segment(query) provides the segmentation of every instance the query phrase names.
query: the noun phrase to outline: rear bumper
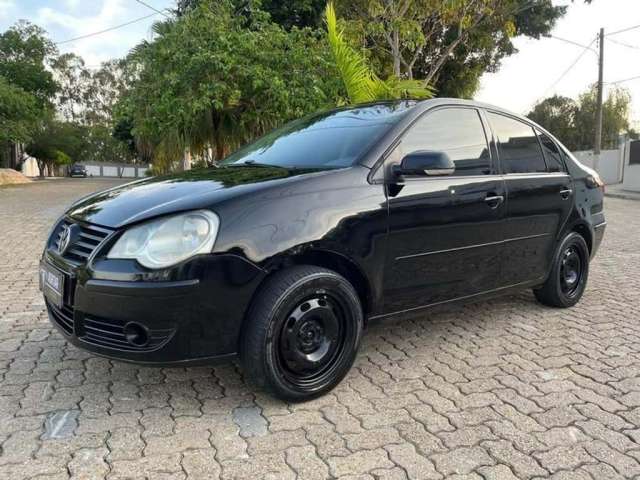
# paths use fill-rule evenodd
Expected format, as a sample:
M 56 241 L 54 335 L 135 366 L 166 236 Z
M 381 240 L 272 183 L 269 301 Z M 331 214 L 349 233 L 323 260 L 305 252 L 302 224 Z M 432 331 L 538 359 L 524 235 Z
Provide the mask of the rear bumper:
M 172 281 L 119 281 L 91 278 L 86 271 L 66 272 L 65 303 L 61 309 L 46 301 L 50 320 L 73 345 L 101 356 L 143 364 L 163 366 L 211 364 L 236 357 L 243 319 L 252 297 L 264 275 L 262 270 L 238 256 L 230 255 L 210 255 L 194 259 L 185 271 L 199 271 L 198 277 Z

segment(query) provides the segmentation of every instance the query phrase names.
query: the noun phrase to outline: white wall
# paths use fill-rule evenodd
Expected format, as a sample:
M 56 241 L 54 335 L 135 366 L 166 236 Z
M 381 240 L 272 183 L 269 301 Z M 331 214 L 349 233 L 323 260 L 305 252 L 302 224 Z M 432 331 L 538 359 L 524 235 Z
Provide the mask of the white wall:
M 627 142 L 625 150 L 624 167 L 625 165 L 624 172 L 623 189 L 631 191 L 640 192 L 640 164 L 629 165 L 630 153 L 630 142 Z
M 28 157 L 23 163 L 21 168 L 22 174 L 28 177 L 35 177 L 39 176 L 40 172 L 37 162 L 34 158 Z
M 91 165 L 86 165 L 87 173 L 88 176 L 100 176 L 100 168 L 99 166 Z
M 598 168 L 598 172 L 602 179 L 607 185 L 620 183 L 622 181 L 623 159 L 624 151 L 620 150 L 603 150 L 601 153 Z M 580 151 L 571 153 L 583 164 L 592 168 L 594 167 L 594 155 L 592 151 Z

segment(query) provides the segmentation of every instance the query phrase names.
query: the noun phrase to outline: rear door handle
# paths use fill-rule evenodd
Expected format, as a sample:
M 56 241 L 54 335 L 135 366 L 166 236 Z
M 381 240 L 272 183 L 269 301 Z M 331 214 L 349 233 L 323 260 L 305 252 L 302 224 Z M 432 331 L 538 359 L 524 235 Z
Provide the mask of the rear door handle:
M 490 194 L 485 198 L 485 201 L 490 208 L 495 209 L 499 207 L 504 201 L 504 196 L 500 195 L 496 195 Z
M 564 189 L 559 192 L 562 199 L 564 200 L 568 199 L 572 195 L 573 191 L 572 189 Z

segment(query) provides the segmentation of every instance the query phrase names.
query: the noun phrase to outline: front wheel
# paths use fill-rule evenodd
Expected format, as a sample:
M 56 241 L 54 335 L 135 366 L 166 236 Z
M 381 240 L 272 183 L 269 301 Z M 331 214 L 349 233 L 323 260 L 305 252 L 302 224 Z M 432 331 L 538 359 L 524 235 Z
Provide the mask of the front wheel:
M 541 288 L 533 290 L 536 298 L 545 305 L 562 308 L 570 307 L 576 304 L 582 296 L 586 287 L 589 270 L 589 249 L 583 237 L 575 232 L 571 232 L 561 242 L 556 252 L 550 275 Z
M 241 341 L 241 361 L 243 369 L 251 381 L 283 400 L 300 401 L 312 399 L 329 391 L 343 379 L 353 364 L 360 341 L 363 325 L 363 314 L 359 298 L 352 285 L 340 275 L 330 270 L 313 266 L 295 266 L 279 272 L 269 279 L 250 309 Z

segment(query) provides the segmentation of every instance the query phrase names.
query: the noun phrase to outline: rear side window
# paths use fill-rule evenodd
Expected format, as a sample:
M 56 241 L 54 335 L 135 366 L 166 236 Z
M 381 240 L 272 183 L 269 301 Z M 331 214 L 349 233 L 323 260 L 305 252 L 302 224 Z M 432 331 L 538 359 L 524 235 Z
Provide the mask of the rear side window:
M 539 142 L 535 133 L 532 127 L 520 121 L 502 115 L 489 112 L 488 117 L 498 141 L 498 148 L 501 162 L 504 173 L 524 173 L 547 172 L 546 166 Z
M 539 131 L 537 131 L 546 161 L 548 167 L 548 171 L 553 172 L 562 172 L 566 171 L 561 152 L 553 140 L 547 135 Z
M 455 164 L 454 176 L 483 175 L 491 173 L 490 158 L 487 141 L 484 130 L 478 111 L 474 109 L 460 108 L 445 108 L 428 113 L 414 124 L 403 138 L 400 147 L 402 156 L 421 150 L 444 151 Z

